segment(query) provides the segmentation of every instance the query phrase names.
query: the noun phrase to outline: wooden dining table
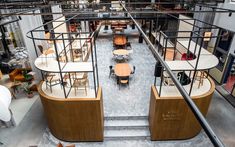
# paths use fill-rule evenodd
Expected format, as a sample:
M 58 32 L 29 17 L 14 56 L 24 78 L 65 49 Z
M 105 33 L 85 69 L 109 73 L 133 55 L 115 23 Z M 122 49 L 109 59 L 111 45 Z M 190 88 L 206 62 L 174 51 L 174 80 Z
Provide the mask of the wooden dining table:
M 127 42 L 126 37 L 127 36 L 120 35 L 119 36 L 115 36 L 114 39 L 114 44 L 119 46 L 126 45 Z
M 114 70 L 115 75 L 119 77 L 125 77 L 130 76 L 131 72 L 131 68 L 129 64 L 127 63 L 119 63 L 115 65 Z
M 119 56 L 124 56 L 129 54 L 129 52 L 125 49 L 117 49 L 113 51 L 113 54 Z

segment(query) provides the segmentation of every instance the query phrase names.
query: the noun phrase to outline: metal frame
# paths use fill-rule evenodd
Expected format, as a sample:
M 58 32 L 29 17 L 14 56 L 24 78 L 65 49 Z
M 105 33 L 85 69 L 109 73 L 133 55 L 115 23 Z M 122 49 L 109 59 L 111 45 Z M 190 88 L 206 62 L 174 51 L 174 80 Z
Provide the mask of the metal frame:
M 65 61 L 65 65 L 63 66 L 60 65 L 59 57 L 64 51 L 66 58 L 66 62 L 68 59 L 67 52 L 71 50 L 71 44 L 72 44 L 74 40 L 80 41 L 83 40 L 87 41 L 88 39 L 90 42 L 90 49 L 91 51 L 89 56 L 91 57 L 92 67 L 93 70 L 89 72 L 93 73 L 93 80 L 94 84 L 95 96 L 97 96 L 98 87 L 99 85 L 98 72 L 97 59 L 96 48 L 95 39 L 100 28 L 98 25 L 98 29 L 94 32 L 81 32 L 75 33 L 71 32 L 65 33 L 54 32 L 55 29 L 62 25 L 67 23 L 75 17 L 78 15 L 76 15 L 64 21 L 58 20 L 60 17 L 34 29 L 30 31 L 26 34 L 28 38 L 32 39 L 34 46 L 36 56 L 39 57 L 37 50 L 36 43 L 37 40 L 43 41 L 52 40 L 54 45 L 56 57 L 57 62 L 58 61 L 59 73 L 61 81 L 63 88 L 64 98 L 68 98 L 72 88 L 72 85 L 71 88 L 70 86 L 68 91 L 66 91 L 63 79 L 63 74 L 66 73 L 74 73 L 76 71 L 71 71 L 62 72 L 62 71 L 67 64 Z M 55 22 L 63 22 L 50 30 L 47 30 L 55 37 L 48 39 L 42 38 L 38 38 L 34 37 L 35 33 L 39 33 L 41 32 L 45 33 L 46 30 L 40 29 L 44 27 L 42 26 Z M 76 35 L 74 34 L 79 34 L 79 35 L 83 34 L 87 34 L 86 37 L 80 37 L 73 40 L 71 40 L 71 35 Z M 62 41 L 63 46 L 61 51 L 59 53 L 56 41 Z M 42 77 L 44 77 L 42 71 L 43 70 L 38 69 L 41 71 Z M 69 75 L 70 85 L 71 83 L 71 79 L 70 74 Z M 66 46 L 65 41 L 66 40 L 69 42 Z M 69 37 L 65 37 L 66 34 Z M 83 71 L 79 71 L 79 72 L 83 72 Z M 57 35 L 57 37 L 54 36 Z M 84 71 L 85 72 L 87 72 L 88 71 Z
M 138 11 L 132 12 L 130 13 L 124 5 L 120 2 L 120 3 L 124 9 L 123 13 L 124 12 L 129 15 L 126 19 L 131 19 L 135 24 L 138 29 L 144 38 L 149 47 L 153 54 L 156 58 L 163 66 L 166 70 L 185 100 L 189 107 L 192 111 L 211 141 L 214 145 L 215 146 L 223 147 L 224 145 L 223 144 L 213 131 L 202 114 L 201 113 L 190 97 L 179 82 L 165 62 L 161 56 L 157 51 L 137 22 L 132 15 L 133 14 L 137 14 L 141 13 L 146 14 L 156 14 L 158 17 L 158 14 L 170 14 L 168 13 L 175 14 L 179 14 L 183 12 L 181 11 Z M 196 10 L 190 11 L 184 11 L 185 14 L 200 13 L 235 13 L 235 11 L 226 9 L 218 9 L 217 7 L 213 7 L 213 11 L 194 11 Z M 7 14 L 2 14 L 2 16 L 17 15 L 51 15 L 52 13 L 31 13 L 32 14 L 26 13 L 9 13 Z M 85 12 L 80 12 L 74 11 L 76 12 L 63 12 L 63 14 L 69 15 L 74 14 L 78 14 L 78 15 L 83 14 L 96 14 L 96 12 L 89 12 L 83 11 Z M 36 54 L 37 54 L 35 42 L 35 40 L 44 40 L 46 39 L 34 38 L 33 35 L 33 31 L 30 31 L 31 36 L 30 37 L 28 32 L 27 36 L 33 40 Z M 93 63 L 93 68 L 96 67 L 97 75 L 97 81 L 98 79 L 98 75 L 97 62 Z M 95 56 L 93 57 L 96 57 L 96 48 L 94 48 L 94 50 Z M 62 14 L 60 13 L 54 13 L 52 14 Z M 198 36 L 198 38 L 202 38 L 204 37 Z M 95 58 L 95 62 L 97 59 Z M 158 4 L 160 3 L 155 3 Z
M 162 32 L 160 31 L 159 41 L 162 35 L 164 37 L 163 42 L 165 42 L 165 45 L 163 45 L 164 50 L 166 50 L 167 46 L 167 43 L 169 39 L 175 39 L 175 44 L 176 46 L 176 43 L 182 44 L 179 41 L 178 43 L 178 39 L 182 39 L 182 38 L 186 39 L 190 39 L 189 40 L 188 48 L 187 47 L 186 49 L 188 54 L 189 52 L 189 50 L 187 49 L 190 47 L 190 42 L 191 44 L 192 39 L 196 39 L 196 44 L 198 44 L 199 43 L 199 39 L 201 39 L 200 43 L 199 46 L 200 46 L 198 56 L 196 60 L 196 65 L 195 67 L 192 65 L 188 62 L 192 67 L 194 67 L 194 70 L 187 70 L 188 71 L 190 71 L 189 76 L 191 76 L 191 71 L 193 71 L 193 76 L 192 81 L 196 80 L 195 79 L 197 68 L 199 60 L 201 49 L 203 45 L 204 41 L 203 43 L 204 36 L 201 35 L 205 32 L 202 30 L 210 29 L 210 30 L 214 29 L 218 29 L 219 30 L 220 28 L 214 25 L 212 25 L 208 23 L 204 22 L 200 20 L 194 19 L 179 19 L 179 18 L 169 14 L 169 15 L 173 17 L 179 21 L 184 21 L 182 22 L 188 23 L 188 24 L 193 26 L 192 31 L 176 31 L 175 32 L 180 33 L 191 33 L 190 37 L 183 37 L 171 36 L 167 36 Z M 205 24 L 211 26 L 209 27 L 200 27 L 194 24 L 198 21 Z M 160 85 L 159 96 L 161 95 L 161 91 L 163 79 L 163 75 L 162 73 Z M 193 82 L 191 82 L 190 90 L 189 91 L 189 95 L 191 95 L 193 84 Z M 218 36 L 211 36 L 211 38 L 215 38 L 217 39 L 221 37 L 222 36 L 216 35 Z M 194 23 L 187 22 L 186 20 L 194 20 Z M 181 54 L 176 47 L 174 47 L 174 50 L 176 50 Z M 196 29 L 194 29 L 195 27 L 198 28 L 198 31 L 193 31 Z M 194 53 L 192 54 L 195 54 L 196 48 L 198 46 L 195 46 Z M 166 51 L 165 53 L 163 57 L 165 58 L 163 58 L 165 61 Z M 158 45 L 158 51 L 160 47 L 160 42 Z M 165 31 L 166 32 L 173 32 L 175 31 Z M 156 83 L 153 84 L 156 85 Z M 159 32 L 155 32 L 158 33 L 159 33 Z
M 190 2 L 182 0 L 184 1 L 172 2 L 157 2 L 153 3 L 149 2 L 126 2 L 126 5 L 128 5 L 128 7 L 137 8 L 142 8 L 138 10 L 132 10 L 131 14 L 138 14 L 143 13 L 150 14 L 148 13 L 155 14 L 165 14 L 169 13 L 176 14 L 182 13 L 182 11 L 169 10 L 165 11 L 166 10 L 160 10 L 156 11 L 152 9 L 153 10 L 146 10 L 142 9 L 143 6 L 156 4 L 157 5 L 165 4 L 163 5 L 179 4 L 190 4 L 188 3 Z M 35 8 L 34 6 L 32 9 L 32 3 L 29 4 L 25 3 L 21 5 L 31 6 L 31 8 L 29 8 L 25 10 L 17 12 L 1 14 L 2 16 L 17 15 L 49 15 L 53 14 L 48 12 L 44 13 L 35 13 L 34 11 L 38 9 L 43 9 L 52 6 L 56 4 L 43 4 L 39 3 L 39 5 L 35 4 Z M 62 2 L 60 3 L 56 3 L 61 5 L 61 7 L 64 7 L 65 11 L 61 13 L 52 13 L 55 14 L 73 15 L 80 14 L 97 14 L 97 12 L 94 12 L 85 10 L 75 7 L 74 6 L 86 5 L 88 5 L 83 3 L 73 4 L 66 4 L 66 2 Z M 214 5 L 210 6 L 213 4 L 206 4 L 206 2 L 196 3 L 192 3 L 199 6 L 208 7 L 212 8 L 214 13 L 234 13 L 235 11 L 233 10 L 226 9 L 222 8 L 219 8 L 215 6 L 218 2 L 224 2 L 224 0 L 220 1 L 214 1 Z M 194 10 L 185 10 L 183 13 L 187 14 L 198 13 L 210 13 L 213 11 L 203 10 L 198 11 Z M 19 4 L 3 3 L 4 4 L 0 4 L 0 9 L 5 9 L 5 8 L 9 9 L 14 6 L 19 7 Z M 111 4 L 112 3 L 99 3 L 93 5 L 99 7 L 104 6 L 108 6 L 108 9 Z M 68 5 L 69 7 L 73 6 L 73 10 L 69 9 L 71 11 L 67 11 L 66 8 Z M 113 12 L 112 10 L 106 9 L 105 13 L 109 12 Z M 33 13 L 29 14 L 28 11 L 33 11 Z M 91 10 L 95 10 L 95 7 L 92 7 Z M 124 11 L 119 11 L 122 12 L 126 12 Z

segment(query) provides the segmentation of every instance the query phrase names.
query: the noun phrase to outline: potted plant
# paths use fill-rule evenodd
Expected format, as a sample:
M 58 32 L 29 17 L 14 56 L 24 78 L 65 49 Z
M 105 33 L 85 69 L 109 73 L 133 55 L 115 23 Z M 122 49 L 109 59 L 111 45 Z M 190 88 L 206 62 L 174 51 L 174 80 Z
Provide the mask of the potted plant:
M 23 88 L 24 88 L 24 90 L 28 98 L 32 98 L 34 95 L 33 96 L 33 91 L 30 90 L 30 88 L 29 83 L 26 83 Z

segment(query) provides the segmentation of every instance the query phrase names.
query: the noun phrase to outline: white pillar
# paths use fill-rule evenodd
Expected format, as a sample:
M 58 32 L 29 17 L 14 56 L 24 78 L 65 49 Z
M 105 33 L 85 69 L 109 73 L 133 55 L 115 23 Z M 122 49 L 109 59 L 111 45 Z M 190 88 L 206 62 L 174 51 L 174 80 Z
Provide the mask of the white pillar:
M 26 34 L 29 31 L 37 27 L 42 25 L 43 24 L 41 16 L 39 15 L 31 16 L 33 15 L 22 15 L 20 20 L 19 23 L 22 33 L 25 44 L 25 46 L 28 51 L 29 57 L 29 61 L 32 69 L 36 74 L 34 79 L 38 81 L 42 79 L 40 71 L 34 66 L 34 62 L 37 57 L 35 52 L 35 48 L 33 42 L 33 40 L 27 37 Z M 38 32 L 34 34 L 34 37 L 40 38 L 44 38 L 44 32 Z M 42 44 L 44 43 L 41 41 L 36 41 L 37 44 L 35 45 Z M 34 13 L 39 13 L 39 10 L 38 10 Z M 39 50 L 38 53 L 40 53 Z

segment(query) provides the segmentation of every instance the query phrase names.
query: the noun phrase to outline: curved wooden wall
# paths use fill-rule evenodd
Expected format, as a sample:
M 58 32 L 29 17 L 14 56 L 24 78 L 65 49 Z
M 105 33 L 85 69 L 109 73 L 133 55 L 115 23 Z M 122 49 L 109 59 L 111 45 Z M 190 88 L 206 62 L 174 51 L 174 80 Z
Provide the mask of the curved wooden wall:
M 158 92 L 154 86 L 152 86 L 151 89 L 150 107 L 149 112 L 149 121 L 151 137 L 151 140 L 167 140 L 186 139 L 191 138 L 195 136 L 200 132 L 201 128 L 200 124 L 198 122 L 183 98 L 181 97 L 171 97 L 167 98 L 167 97 L 162 98 L 158 96 Z M 215 89 L 215 85 L 213 81 L 209 78 L 211 85 L 211 89 L 205 94 L 199 96 L 193 97 L 191 97 L 204 116 L 206 116 L 210 103 L 213 93 Z
M 41 88 L 42 82 L 38 85 L 38 91 L 40 95 L 41 101 L 43 105 L 45 115 L 46 115 L 48 126 L 52 134 L 57 138 L 61 140 L 68 141 L 103 141 L 103 110 L 102 91 L 100 87 L 98 90 L 97 98 L 71 98 L 65 99 L 49 97 L 43 92 Z

